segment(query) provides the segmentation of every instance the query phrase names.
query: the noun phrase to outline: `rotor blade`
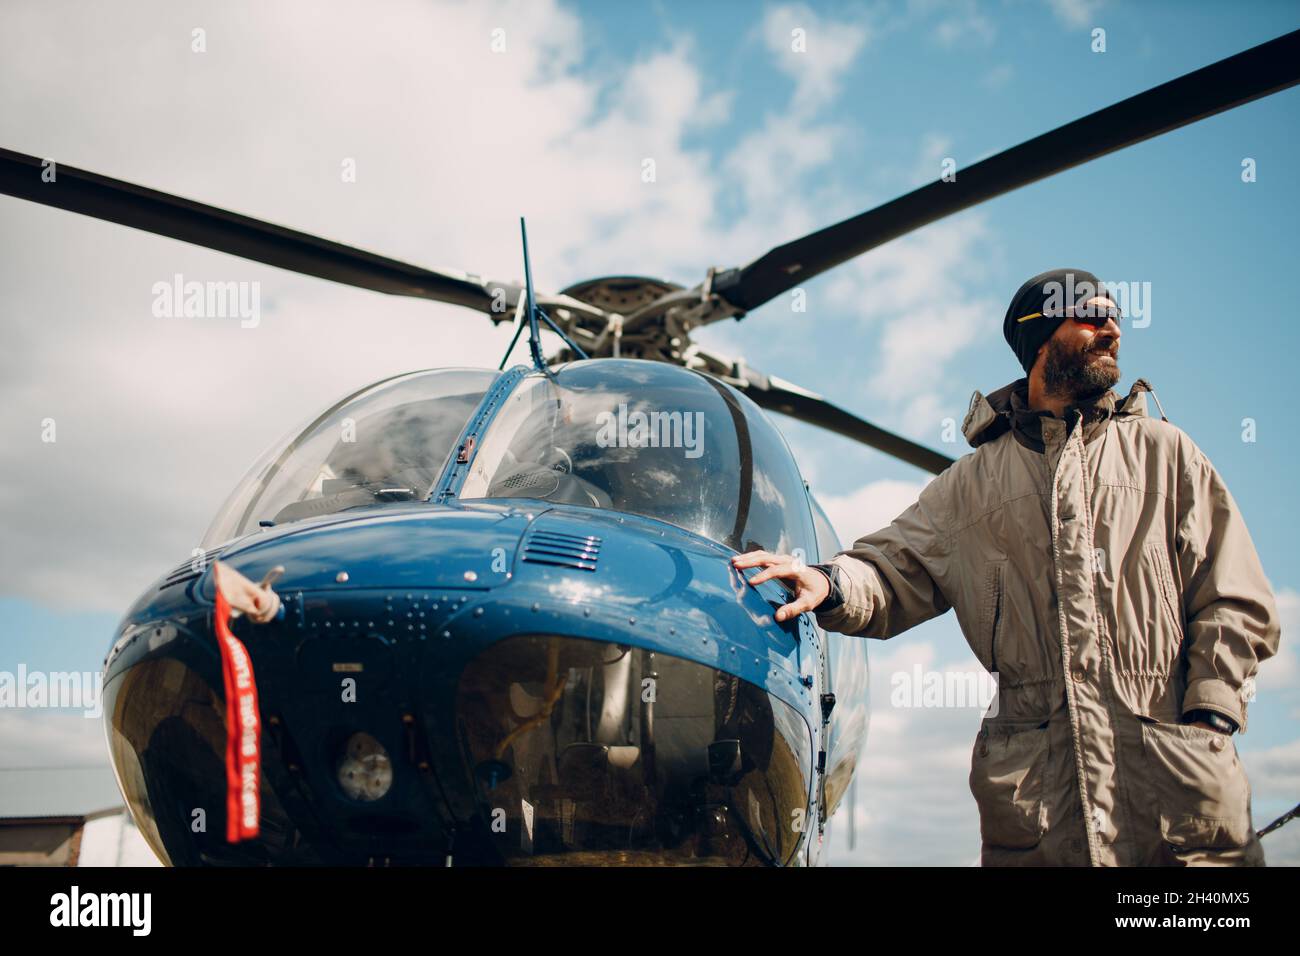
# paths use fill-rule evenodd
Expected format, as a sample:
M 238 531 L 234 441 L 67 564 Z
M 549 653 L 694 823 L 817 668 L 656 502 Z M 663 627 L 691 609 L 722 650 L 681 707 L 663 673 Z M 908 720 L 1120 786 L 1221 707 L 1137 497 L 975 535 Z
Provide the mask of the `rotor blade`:
M 744 392 L 756 404 L 769 411 L 774 411 L 853 439 L 934 474 L 939 474 L 952 464 L 954 460 L 927 447 L 874 425 L 833 404 L 821 396 L 773 376 L 767 376 L 743 366 L 737 369 L 745 383 Z
M 442 301 L 471 308 L 491 314 L 496 321 L 508 320 L 520 290 L 510 283 L 492 283 L 475 276 L 426 269 L 228 211 L 61 164 L 54 164 L 51 182 L 44 179 L 45 162 L 38 158 L 0 148 L 0 193 L 110 221 L 292 271 L 378 292 Z
M 1300 31 L 1295 31 L 1112 105 L 960 170 L 952 182 L 937 181 L 874 209 L 773 249 L 745 267 L 716 274 L 711 289 L 737 310 L 749 311 L 816 275 L 903 234 L 977 204 L 1107 154 L 1300 83 Z

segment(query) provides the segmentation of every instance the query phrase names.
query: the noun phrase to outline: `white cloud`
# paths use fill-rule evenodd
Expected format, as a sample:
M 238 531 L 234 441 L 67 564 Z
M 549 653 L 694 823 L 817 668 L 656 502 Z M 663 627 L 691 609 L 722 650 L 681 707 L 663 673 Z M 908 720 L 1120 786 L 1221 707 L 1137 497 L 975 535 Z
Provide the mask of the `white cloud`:
M 1241 747 L 1241 761 L 1251 783 L 1253 822 L 1257 829 L 1263 827 L 1295 805 L 1300 791 L 1300 739 L 1257 751 Z M 1300 866 L 1300 821 L 1293 820 L 1267 836 L 1262 841 L 1269 865 Z
M 1273 690 L 1300 690 L 1300 654 L 1295 647 L 1295 635 L 1300 632 L 1300 592 L 1288 587 L 1274 592 L 1280 620 L 1282 637 L 1277 654 L 1262 663 L 1257 678 L 1260 693 L 1266 694 Z
M 952 47 L 964 42 L 969 41 L 985 44 L 992 43 L 997 33 L 992 23 L 972 8 L 960 14 L 943 19 L 935 28 L 935 36 L 942 45 Z
M 982 76 L 981 82 L 991 89 L 1001 89 L 1007 85 L 1014 76 L 1014 67 L 1006 63 L 995 66 Z
M 931 28 L 933 37 L 944 47 L 953 47 L 971 44 L 986 45 L 992 43 L 996 36 L 997 31 L 991 20 L 984 15 L 977 0 L 909 0 L 908 7 L 909 14 L 923 18 L 937 18 Z
M 76 767 L 107 766 L 108 754 L 102 721 L 77 714 L 44 710 L 32 711 L 6 710 L 0 720 L 0 752 L 3 756 L 3 768 L 26 767 Z
M 872 34 L 864 22 L 851 20 L 833 21 L 818 14 L 805 4 L 797 3 L 773 7 L 768 10 L 761 25 L 762 36 L 778 67 L 795 81 L 796 88 L 791 107 L 801 111 L 815 109 L 829 102 L 837 95 L 843 77 Z
M 933 441 L 943 418 L 951 415 L 957 399 L 945 370 L 950 362 L 979 338 L 998 334 L 1000 308 L 992 300 L 977 294 L 993 250 L 982 215 L 968 214 L 933 225 L 899 239 L 843 267 L 828 283 L 828 297 L 840 307 L 857 315 L 863 325 L 880 327 L 865 387 L 871 395 L 891 404 L 904 429 Z
M 1103 0 L 1047 0 L 1048 5 L 1059 20 L 1068 27 L 1077 28 L 1095 25 L 1094 20 L 1096 14 L 1103 4 Z
M 696 282 L 709 264 L 739 263 L 819 225 L 843 202 L 832 177 L 799 184 L 832 163 L 844 130 L 790 110 L 773 110 L 717 161 L 686 137 L 727 117 L 732 93 L 706 89 L 692 40 L 679 38 L 610 74 L 577 71 L 585 42 L 581 22 L 554 3 L 392 4 L 381 14 L 344 7 L 326 19 L 309 4 L 207 6 L 158 3 L 60 18 L 57 44 L 48 25 L 59 4 L 7 4 L 0 33 L 0 143 L 405 259 L 510 280 L 521 276 L 516 217 L 527 214 L 538 287 L 553 290 L 586 276 L 632 272 Z M 412 367 L 497 364 L 509 334 L 464 309 L 358 291 L 17 200 L 1 199 L 0 268 L 11 332 L 1 359 L 0 500 L 9 528 L 0 568 L 8 591 L 59 606 L 121 611 L 146 584 L 190 553 L 222 500 L 260 451 L 345 392 Z M 152 285 L 180 273 L 187 279 L 260 282 L 263 320 L 256 330 L 210 321 L 153 318 Z M 830 97 L 866 38 L 866 27 L 809 18 L 811 67 L 794 96 Z M 740 194 L 739 214 L 720 224 L 715 215 L 719 197 L 730 189 Z M 207 29 L 207 53 L 190 51 L 193 25 Z M 56 420 L 58 443 L 40 442 L 41 421 Z M 356 160 L 357 182 L 342 182 L 343 159 Z M 644 159 L 655 160 L 656 182 L 641 181 Z M 491 52 L 495 29 L 505 30 L 505 53 Z
M 918 186 L 940 179 L 943 173 L 942 161 L 953 156 L 953 140 L 947 135 L 936 132 L 930 132 L 923 137 L 916 166 L 914 182 Z
M 848 495 L 819 494 L 818 499 L 845 547 L 849 547 L 856 539 L 886 526 L 916 500 L 927 482 L 894 480 L 872 481 Z
M 960 427 L 964 417 L 964 406 L 949 399 L 946 392 L 942 395 L 936 391 L 922 391 L 905 399 L 898 416 L 904 430 L 922 442 L 931 446 L 952 458 L 956 458 L 971 451 Z
M 1253 789 L 1257 792 L 1265 790 L 1273 794 L 1290 795 L 1289 799 L 1294 803 L 1296 795 L 1300 795 L 1300 739 L 1259 751 L 1249 751 L 1242 759 L 1247 763 Z M 1269 821 L 1259 821 L 1261 825 Z
M 766 117 L 760 128 L 743 136 L 726 162 L 725 169 L 734 179 L 748 207 L 757 214 L 766 211 L 778 224 L 787 225 L 792 215 L 802 222 L 807 222 L 806 204 L 798 177 L 831 161 L 841 132 L 837 127 L 824 124 L 812 124 L 798 114 L 774 115 Z M 772 235 L 786 235 L 772 231 Z
M 978 811 L 968 788 L 970 753 L 983 711 L 978 707 L 891 707 L 891 678 L 896 673 L 911 673 L 915 665 L 927 672 L 976 666 L 963 641 L 953 616 L 949 614 L 884 643 L 870 641 L 872 717 L 856 786 L 856 848 L 848 847 L 848 816 L 852 808 L 847 800 L 833 819 L 828 860 L 833 864 L 874 865 L 966 865 L 978 859 L 980 843 Z
M 343 5 L 326 18 L 311 4 L 192 6 L 159 3 L 112 10 L 35 3 L 6 5 L 0 16 L 0 140 L 4 145 L 241 211 L 417 263 L 460 268 L 508 280 L 520 276 L 517 216 L 527 214 L 538 286 L 550 290 L 591 274 L 639 272 L 694 279 L 744 234 L 711 226 L 720 177 L 705 153 L 682 145 L 688 131 L 726 117 L 728 95 L 706 92 L 689 41 L 650 53 L 613 76 L 575 74 L 584 38 L 577 18 L 552 3 L 428 4 L 409 2 L 366 11 Z M 260 450 L 343 393 L 402 370 L 443 365 L 496 365 L 509 337 L 478 315 L 453 307 L 383 296 L 309 279 L 83 217 L 3 198 L 0 268 L 8 335 L 0 366 L 0 499 L 8 534 L 0 565 L 7 591 L 64 607 L 122 610 L 147 583 L 190 553 L 222 499 Z M 261 282 L 262 320 L 257 330 L 213 320 L 155 319 L 151 286 L 178 273 L 189 279 Z M 207 29 L 208 53 L 190 51 L 193 25 Z M 56 419 L 58 442 L 40 442 L 43 419 Z M 342 159 L 356 159 L 357 182 L 342 182 Z M 641 162 L 656 160 L 657 182 L 641 182 Z M 505 29 L 506 52 L 491 52 L 492 29 Z

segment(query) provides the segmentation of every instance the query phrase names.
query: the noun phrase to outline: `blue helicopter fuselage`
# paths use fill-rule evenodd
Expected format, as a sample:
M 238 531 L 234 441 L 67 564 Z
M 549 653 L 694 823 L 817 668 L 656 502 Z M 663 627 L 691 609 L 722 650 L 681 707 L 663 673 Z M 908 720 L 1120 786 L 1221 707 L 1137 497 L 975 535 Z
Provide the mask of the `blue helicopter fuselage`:
M 755 587 L 729 563 L 737 548 L 671 521 L 602 504 L 614 482 L 587 470 L 573 444 L 563 480 L 603 501 L 591 504 L 495 494 L 462 500 L 479 454 L 489 454 L 493 424 L 527 376 L 521 368 L 494 379 L 465 420 L 426 498 L 383 501 L 261 526 L 203 552 L 151 587 L 125 616 L 105 664 L 109 741 L 120 783 L 155 851 L 173 863 L 506 862 L 719 862 L 794 865 L 818 862 L 827 821 L 850 782 L 867 729 L 867 680 L 864 642 L 821 632 L 809 614 L 778 624 L 772 612 L 790 597 L 776 581 Z M 256 580 L 280 566 L 281 617 L 263 626 L 239 618 L 232 626 L 254 662 L 263 728 L 263 835 L 252 844 L 227 845 L 221 837 L 221 664 L 215 640 L 213 558 Z M 798 507 L 820 532 L 825 519 L 800 480 Z M 507 482 L 548 474 L 514 463 Z M 825 557 L 825 533 L 806 544 L 808 558 Z M 197 809 L 214 819 L 203 833 L 191 826 Z M 752 419 L 744 440 L 771 424 Z M 291 468 L 282 454 L 271 474 Z

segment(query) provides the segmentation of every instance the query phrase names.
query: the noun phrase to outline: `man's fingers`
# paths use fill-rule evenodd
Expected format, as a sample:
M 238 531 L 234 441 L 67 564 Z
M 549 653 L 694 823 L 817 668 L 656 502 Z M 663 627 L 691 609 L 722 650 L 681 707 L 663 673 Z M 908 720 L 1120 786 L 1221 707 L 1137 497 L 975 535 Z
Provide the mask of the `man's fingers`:
M 769 567 L 750 579 L 750 584 L 756 586 L 766 581 L 776 578 L 798 578 L 798 572 L 791 564 L 777 564 Z
M 763 551 L 754 551 L 732 557 L 733 565 L 739 568 L 762 566 L 766 568 L 749 579 L 749 583 L 755 587 L 770 580 L 777 579 L 793 582 L 793 589 L 796 593 L 795 600 L 778 608 L 775 614 L 776 621 L 785 621 L 814 608 L 819 602 L 813 598 L 801 574 L 808 566 L 796 556 L 776 555 Z
M 778 609 L 775 616 L 777 621 L 785 621 L 807 611 L 810 611 L 815 605 L 811 598 L 806 595 L 798 598 L 794 601 L 785 605 Z
M 261 587 L 230 566 L 218 561 L 214 563 L 213 571 L 217 586 L 225 597 L 232 610 L 245 614 L 256 623 L 265 623 L 273 618 L 279 611 L 280 599 L 270 587 Z M 269 581 L 273 579 L 284 569 L 277 567 L 268 576 Z
M 278 595 L 272 589 L 259 589 L 254 599 L 257 608 L 256 612 L 250 612 L 249 617 L 256 623 L 266 623 L 270 621 L 277 615 L 281 603 Z

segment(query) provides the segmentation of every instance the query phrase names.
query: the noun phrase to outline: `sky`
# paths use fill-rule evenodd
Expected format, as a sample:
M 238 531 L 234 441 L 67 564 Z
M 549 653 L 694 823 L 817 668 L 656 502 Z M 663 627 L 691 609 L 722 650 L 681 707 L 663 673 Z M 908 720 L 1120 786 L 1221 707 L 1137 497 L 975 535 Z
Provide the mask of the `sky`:
M 694 285 L 710 266 L 742 265 L 788 239 L 877 205 L 940 176 L 945 158 L 963 166 L 1123 98 L 1300 27 L 1300 4 L 1051 0 L 791 4 L 654 2 L 118 3 L 7 0 L 0 8 L 0 145 L 193 198 L 419 264 L 515 280 L 520 274 L 516 219 L 526 214 L 537 284 L 548 291 L 601 274 L 643 274 Z M 1240 505 L 1283 614 L 1282 652 L 1262 666 L 1248 733 L 1238 738 L 1259 827 L 1300 800 L 1300 666 L 1289 636 L 1300 615 L 1296 508 L 1297 302 L 1293 286 L 1299 202 L 1300 91 L 1293 89 L 1090 163 L 920 230 L 807 283 L 805 312 L 784 298 L 695 335 L 700 344 L 817 391 L 870 420 L 955 456 L 969 452 L 956 429 L 975 389 L 988 393 L 1022 374 L 1001 336 L 1001 316 L 1019 283 L 1044 269 L 1069 265 L 1150 289 L 1146 324 L 1123 332 L 1121 394 L 1140 376 L 1215 464 Z M 467 310 L 351 289 L 0 196 L 0 301 L 7 341 L 0 355 L 0 669 L 98 670 L 122 612 L 150 582 L 191 554 L 224 498 L 264 448 L 341 395 L 388 375 L 434 366 L 496 366 L 510 334 Z M 890 678 L 913 668 L 967 671 L 976 666 L 951 613 L 871 649 L 875 711 L 854 801 L 854 843 L 840 813 L 830 855 L 837 863 L 970 865 L 978 855 L 978 819 L 966 780 L 979 710 L 889 707 Z M 852 442 L 780 419 L 803 470 L 846 543 L 886 523 L 913 501 L 929 476 Z M 72 711 L 0 711 L 0 766 L 105 766 L 102 727 Z M 260 282 L 261 323 L 156 318 L 152 286 L 179 273 L 192 280 Z M 1300 823 L 1265 840 L 1270 862 L 1300 863 Z

